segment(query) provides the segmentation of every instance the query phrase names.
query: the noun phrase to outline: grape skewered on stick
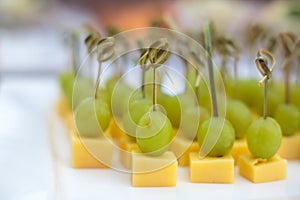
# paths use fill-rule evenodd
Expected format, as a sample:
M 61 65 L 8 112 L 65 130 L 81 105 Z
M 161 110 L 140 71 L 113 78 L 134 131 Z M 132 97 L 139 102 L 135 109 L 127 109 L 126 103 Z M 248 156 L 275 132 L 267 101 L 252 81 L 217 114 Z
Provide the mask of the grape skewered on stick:
M 197 136 L 200 148 L 200 157 L 209 156 L 215 157 L 219 157 L 227 155 L 230 151 L 233 145 L 234 141 L 234 129 L 231 123 L 226 119 L 219 116 L 216 93 L 212 59 L 212 53 L 211 44 L 210 31 L 209 22 L 205 26 L 205 42 L 206 50 L 208 53 L 207 57 L 208 65 L 210 86 L 213 111 L 213 116 L 209 119 L 203 122 L 198 131 Z M 219 127 L 223 127 L 219 130 L 215 127 Z
M 286 33 L 281 33 L 280 36 L 282 44 L 283 44 L 285 56 L 285 60 L 283 66 L 284 74 L 285 103 L 278 106 L 275 112 L 274 116 L 277 121 L 281 127 L 283 135 L 288 136 L 290 136 L 295 134 L 299 128 L 300 117 L 300 113 L 299 109 L 295 105 L 290 102 L 291 101 L 290 94 L 291 93 L 290 88 L 290 65 L 295 49 L 295 40 L 296 40 L 294 35 L 288 32 Z
M 281 142 L 281 129 L 278 123 L 273 118 L 267 117 L 267 99 L 268 81 L 271 77 L 275 66 L 275 59 L 272 54 L 268 51 L 264 49 L 260 49 L 257 54 L 257 57 L 255 61 L 257 68 L 263 77 L 259 82 L 260 86 L 264 84 L 264 108 L 263 117 L 258 118 L 257 120 L 252 123 L 248 129 L 246 134 L 248 147 L 253 156 L 264 159 L 269 159 L 273 157 L 279 149 Z M 267 56 L 272 62 L 271 68 L 269 69 L 267 60 L 265 56 Z
M 167 150 L 171 140 L 172 136 L 172 125 L 170 121 L 166 115 L 158 108 L 157 103 L 157 93 L 156 72 L 157 68 L 161 67 L 164 62 L 168 59 L 169 55 L 169 47 L 168 43 L 166 39 L 160 39 L 151 45 L 148 51 L 148 58 L 151 64 L 153 71 L 153 107 L 150 111 L 143 115 L 139 121 L 138 125 L 136 132 L 136 140 L 139 147 L 142 152 L 148 155 L 153 156 L 159 156 Z
M 108 127 L 111 119 L 111 114 L 109 106 L 107 102 L 103 98 L 99 96 L 99 88 L 100 80 L 102 69 L 102 62 L 109 60 L 113 56 L 114 52 L 113 47 L 115 42 L 114 38 L 109 37 L 98 40 L 97 47 L 97 57 L 99 65 L 96 84 L 95 89 L 94 97 L 89 97 L 85 99 L 80 103 L 76 109 L 75 114 L 75 120 L 76 126 L 78 131 L 81 136 L 92 137 L 96 137 L 102 135 Z

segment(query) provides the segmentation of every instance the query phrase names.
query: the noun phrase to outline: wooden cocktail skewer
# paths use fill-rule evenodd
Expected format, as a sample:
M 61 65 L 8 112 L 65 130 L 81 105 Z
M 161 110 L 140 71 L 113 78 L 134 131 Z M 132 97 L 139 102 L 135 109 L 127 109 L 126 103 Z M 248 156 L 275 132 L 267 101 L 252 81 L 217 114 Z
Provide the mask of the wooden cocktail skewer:
M 96 84 L 95 98 L 97 99 L 98 97 L 98 90 L 100 83 L 100 79 L 102 71 L 102 63 L 112 58 L 114 54 L 114 50 L 115 40 L 113 37 L 106 37 L 108 38 L 104 38 L 98 41 L 97 46 L 97 58 L 99 66 L 98 69 Z
M 267 117 L 267 97 L 268 81 L 271 77 L 276 63 L 276 61 L 273 55 L 269 51 L 264 49 L 260 49 L 257 54 L 257 57 L 255 61 L 257 68 L 263 77 L 259 82 L 259 84 L 261 87 L 264 82 L 264 109 L 263 116 L 265 120 Z M 263 56 L 267 56 L 272 62 L 271 68 L 269 70 L 267 59 Z
M 152 44 L 149 48 L 149 53 L 148 57 L 151 64 L 151 66 L 153 70 L 153 110 L 156 111 L 157 103 L 157 93 L 156 74 L 156 69 L 162 65 L 168 58 L 169 56 L 169 52 L 168 48 L 169 46 L 167 40 L 163 38 Z

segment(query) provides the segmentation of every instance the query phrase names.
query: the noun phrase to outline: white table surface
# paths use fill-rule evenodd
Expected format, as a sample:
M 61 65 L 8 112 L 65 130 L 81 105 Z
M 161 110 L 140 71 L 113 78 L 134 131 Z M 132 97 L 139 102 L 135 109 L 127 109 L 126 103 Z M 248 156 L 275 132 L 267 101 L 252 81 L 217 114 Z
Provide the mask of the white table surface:
M 239 176 L 235 168 L 235 184 L 198 184 L 190 183 L 188 168 L 178 168 L 177 186 L 168 188 L 135 188 L 131 186 L 130 174 L 123 173 L 110 169 L 95 169 L 79 170 L 70 168 L 69 148 L 67 138 L 62 125 L 57 119 L 53 121 L 54 105 L 59 95 L 59 89 L 55 78 L 50 77 L 21 79 L 17 78 L 2 79 L 0 86 L 0 119 L 1 123 L 0 136 L 0 199 L 39 199 L 131 199 L 148 200 L 159 199 L 209 199 L 300 199 L 300 161 L 288 161 L 287 180 L 261 184 L 254 184 Z M 49 125 L 49 119 L 54 127 Z

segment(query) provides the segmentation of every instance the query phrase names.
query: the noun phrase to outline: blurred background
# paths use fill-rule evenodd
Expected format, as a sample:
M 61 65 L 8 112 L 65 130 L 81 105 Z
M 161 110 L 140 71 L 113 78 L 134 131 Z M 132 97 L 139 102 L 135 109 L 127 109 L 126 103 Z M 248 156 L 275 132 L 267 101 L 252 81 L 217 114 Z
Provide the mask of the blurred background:
M 300 6 L 297 0 L 292 1 L 250 0 L 238 0 L 224 1 L 216 0 L 212 1 L 206 0 L 195 1 L 187 0 L 167 0 L 161 1 L 141 0 L 114 0 L 110 1 L 100 0 L 20 0 L 16 1 L 6 0 L 0 0 L 0 69 L 3 76 L 17 75 L 21 76 L 40 75 L 52 75 L 62 71 L 67 64 L 69 59 L 66 40 L 68 32 L 81 26 L 85 23 L 89 23 L 98 29 L 102 34 L 106 27 L 112 25 L 118 27 L 118 29 L 123 30 L 148 26 L 152 26 L 166 15 L 171 15 L 183 31 L 190 30 L 197 31 L 205 20 L 213 19 L 219 29 L 238 37 L 247 26 L 256 23 L 267 23 L 270 28 L 281 31 L 288 30 L 299 31 L 299 20 Z
M 54 179 L 63 176 L 57 170 L 56 158 L 51 149 L 52 142 L 49 138 L 49 117 L 60 94 L 57 78 L 58 74 L 70 67 L 71 63 L 70 45 L 68 41 L 71 31 L 80 29 L 84 23 L 94 26 L 103 36 L 107 27 L 112 26 L 117 27 L 119 31 L 150 26 L 165 25 L 161 20 L 168 16 L 172 18 L 181 31 L 188 32 L 200 33 L 201 25 L 207 20 L 213 20 L 218 30 L 236 39 L 242 39 L 250 28 L 256 23 L 263 24 L 265 28 L 275 34 L 288 30 L 300 35 L 300 4 L 298 0 L 196 0 L 165 0 L 161 1 L 145 0 L 25 0 L 0 0 L 0 143 L 0 199 L 55 199 L 53 191 L 69 190 L 70 199 L 78 199 L 78 193 L 84 196 L 81 192 L 86 190 L 79 184 L 74 187 L 71 177 L 77 177 L 69 168 L 63 166 L 66 185 L 62 188 L 55 183 Z M 115 190 L 101 190 L 99 194 L 102 198 L 103 192 L 109 197 L 115 194 Z M 293 191 L 299 191 L 299 182 L 295 182 Z M 90 186 L 94 191 L 99 193 L 98 185 Z M 142 191 L 139 195 L 144 198 Z M 94 177 L 93 170 L 90 177 Z M 174 195 L 171 189 L 170 196 Z

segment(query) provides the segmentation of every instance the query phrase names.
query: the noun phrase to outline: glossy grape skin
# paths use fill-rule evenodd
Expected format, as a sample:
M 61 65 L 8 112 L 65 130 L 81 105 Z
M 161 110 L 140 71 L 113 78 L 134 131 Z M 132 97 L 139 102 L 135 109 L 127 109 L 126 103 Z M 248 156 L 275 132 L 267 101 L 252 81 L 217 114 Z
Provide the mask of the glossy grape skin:
M 299 128 L 300 118 L 300 112 L 297 106 L 290 104 L 282 104 L 276 109 L 274 117 L 276 121 L 277 121 L 281 128 L 282 132 L 284 136 L 289 136 L 293 135 L 297 132 Z
M 214 124 L 219 124 L 223 122 L 224 119 L 224 122 L 223 127 L 220 134 L 219 138 L 218 138 L 216 143 L 209 153 L 208 152 L 208 156 L 215 157 L 220 157 L 229 154 L 233 146 L 235 135 L 234 129 L 230 122 L 228 120 L 217 117 L 213 117 L 204 121 L 198 130 L 197 137 L 199 145 L 201 148 L 208 131 L 209 127 L 212 122 L 212 129 L 215 127 Z
M 273 157 L 276 153 L 280 147 L 282 134 L 281 129 L 278 123 L 272 118 L 268 117 L 265 120 L 262 116 L 255 121 L 251 124 L 247 131 L 246 135 L 248 148 L 252 154 L 254 156 L 258 158 L 269 159 Z
M 165 114 L 160 111 L 156 111 L 150 110 L 152 111 L 148 112 L 142 116 L 138 124 L 139 125 L 136 130 L 136 141 L 141 151 L 147 155 L 154 156 L 158 156 L 164 153 L 168 148 L 172 138 L 172 125 L 170 121 Z
M 192 140 L 196 139 L 197 133 L 199 128 L 203 122 L 204 121 L 210 117 L 210 115 L 208 111 L 204 108 L 199 106 L 192 106 L 188 108 L 183 112 L 182 119 L 180 129 L 181 133 L 187 138 L 191 140 Z
M 231 123 L 235 130 L 235 138 L 237 139 L 242 138 L 245 136 L 246 132 L 252 121 L 252 114 L 248 107 L 242 102 L 238 100 L 227 100 L 227 104 L 226 119 L 231 122 Z
M 109 107 L 106 102 L 101 99 L 96 99 L 96 101 L 93 97 L 89 97 L 89 98 L 84 99 L 78 106 L 75 111 L 75 116 L 74 114 L 76 127 L 78 131 L 81 136 L 90 137 L 95 137 L 100 136 L 105 132 L 109 125 L 111 118 L 111 113 Z
M 128 111 L 124 113 L 122 120 L 123 127 L 126 134 L 132 137 L 135 137 L 136 135 L 136 129 L 138 125 L 138 123 L 142 116 L 149 111 L 152 107 L 152 101 L 148 99 L 139 99 L 134 101 L 130 106 Z

